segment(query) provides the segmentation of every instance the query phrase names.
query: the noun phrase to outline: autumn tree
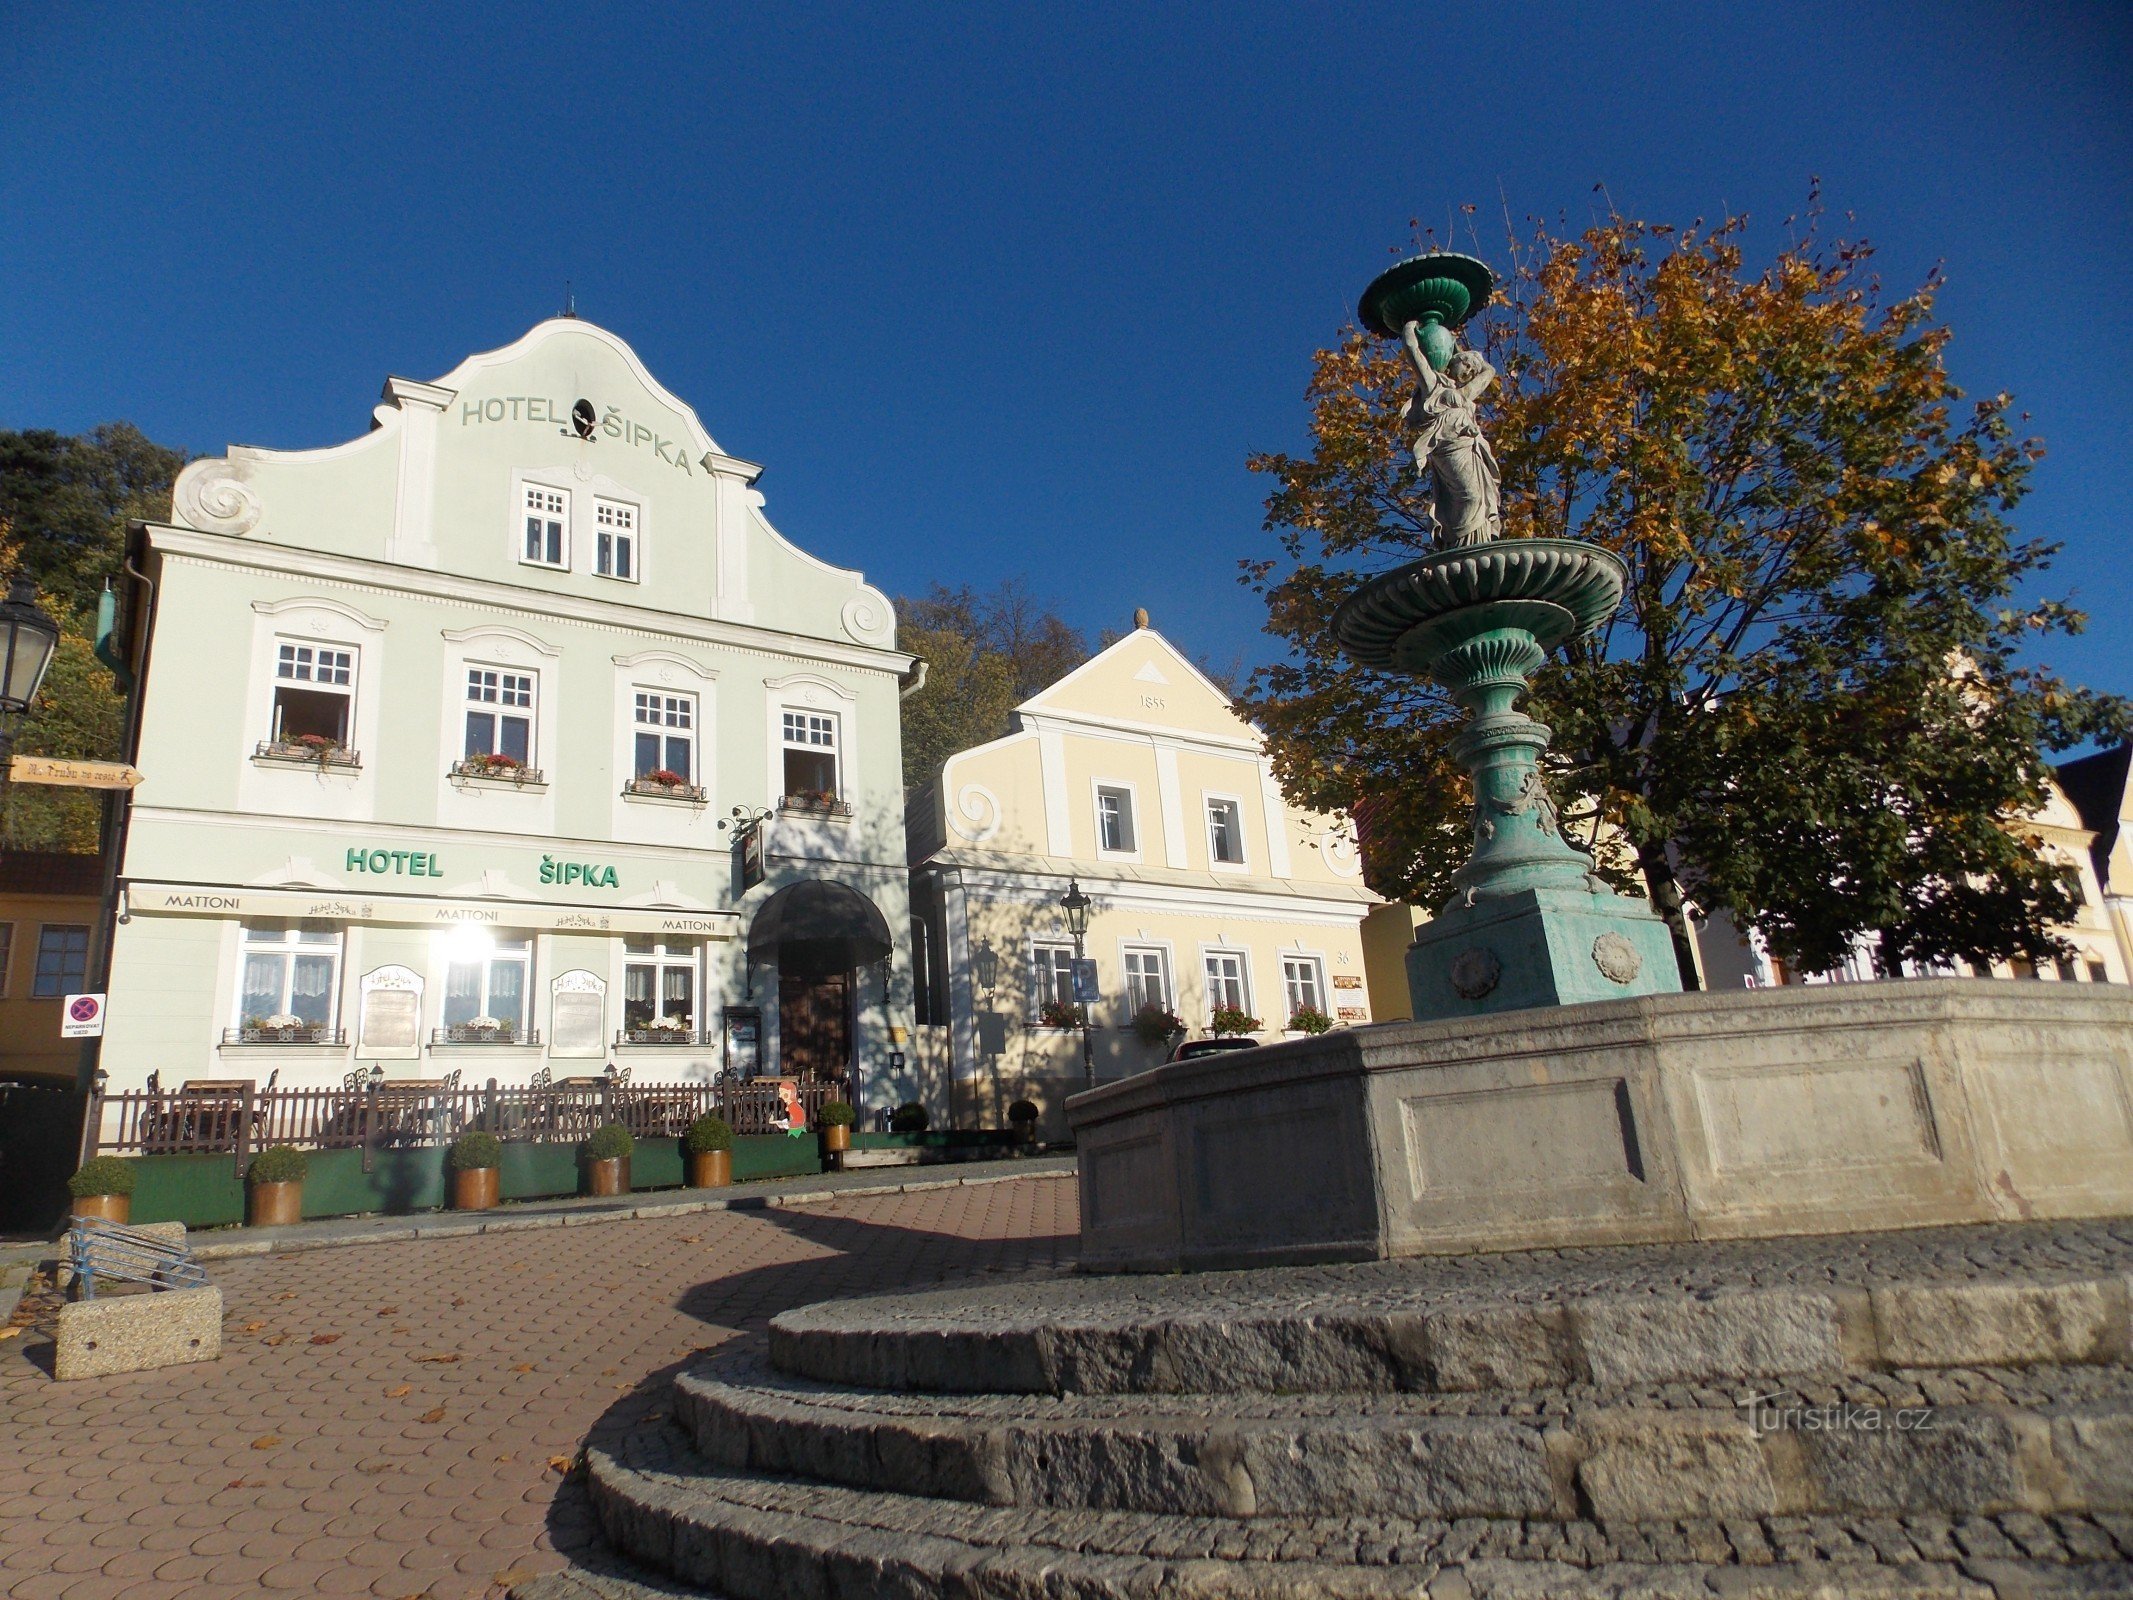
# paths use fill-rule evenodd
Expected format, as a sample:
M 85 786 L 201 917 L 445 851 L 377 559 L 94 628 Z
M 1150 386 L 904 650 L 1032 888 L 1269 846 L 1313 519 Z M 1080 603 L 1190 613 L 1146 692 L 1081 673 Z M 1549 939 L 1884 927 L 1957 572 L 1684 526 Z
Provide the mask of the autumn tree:
M 118 577 L 127 523 L 136 517 L 168 518 L 172 484 L 187 455 L 154 443 L 122 421 L 74 437 L 47 430 L 0 431 L 0 574 L 29 576 L 38 586 L 40 602 L 61 626 L 61 639 L 36 704 L 24 718 L 14 745 L 19 753 L 86 759 L 115 759 L 123 748 L 125 707 L 115 676 L 93 655 L 98 601 L 106 582 Z M 97 791 L 11 784 L 0 820 L 0 843 L 16 849 L 92 852 L 99 847 L 104 801 Z
M 1504 534 L 1589 539 L 1618 553 L 1630 569 L 1625 605 L 1600 634 L 1558 651 L 1536 678 L 1528 709 L 1554 729 L 1550 776 L 1571 833 L 1627 847 L 1599 865 L 1646 894 L 1674 927 L 1685 982 L 1694 984 L 1683 896 L 1762 932 L 1779 956 L 1809 972 L 1836 967 L 1862 936 L 1877 936 L 1883 962 L 2045 958 L 2079 891 L 2022 825 L 2046 797 L 2045 751 L 2125 732 L 2126 708 L 2027 661 L 2025 647 L 2083 622 L 2063 602 L 2017 598 L 2058 548 L 2017 534 L 2009 520 L 2042 449 L 2017 434 L 2006 394 L 1965 403 L 1942 362 L 1950 333 L 1933 319 L 1938 274 L 1907 295 L 1884 295 L 1864 244 L 1827 241 L 1814 210 L 1763 270 L 1744 268 L 1745 220 L 1679 231 L 1615 216 L 1571 238 L 1540 229 L 1510 249 L 1512 270 L 1495 306 L 1470 329 L 1502 376 L 1485 415 L 1502 466 Z M 1311 453 L 1253 458 L 1274 481 L 1266 519 L 1280 552 L 1243 563 L 1289 655 L 1256 675 L 1248 698 L 1292 801 L 1358 815 L 1373 887 L 1416 903 L 1439 903 L 1468 852 L 1466 781 L 1445 751 L 1461 715 L 1433 685 L 1355 668 L 1331 642 L 1331 612 L 1368 575 L 1428 552 L 1427 485 L 1416 480 L 1397 412 L 1413 384 L 1397 346 L 1352 328 L 1317 357 L 1309 389 Z
M 927 659 L 926 685 L 902 702 L 903 779 L 907 790 L 931 783 L 950 755 L 1008 733 L 1012 708 L 1080 665 L 1090 654 L 1085 638 L 1035 597 L 1021 579 L 1009 579 L 988 592 L 934 584 L 925 596 L 898 598 L 898 645 Z

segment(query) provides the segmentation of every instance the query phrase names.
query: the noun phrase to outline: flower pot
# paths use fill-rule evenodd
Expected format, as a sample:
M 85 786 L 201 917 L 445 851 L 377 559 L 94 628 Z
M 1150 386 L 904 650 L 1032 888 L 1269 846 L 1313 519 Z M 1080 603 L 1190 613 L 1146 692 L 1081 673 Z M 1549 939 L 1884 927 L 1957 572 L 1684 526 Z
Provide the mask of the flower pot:
M 831 1154 L 841 1154 L 849 1149 L 851 1128 L 848 1124 L 824 1124 L 821 1131 L 823 1150 Z
M 686 1157 L 688 1186 L 693 1188 L 728 1187 L 732 1181 L 731 1150 L 717 1150 L 704 1152 L 691 1152 Z
M 78 1217 L 100 1218 L 119 1224 L 126 1224 L 130 1217 L 130 1195 L 96 1195 L 79 1197 L 72 1201 L 71 1214 Z
M 1017 1144 L 1029 1144 L 1035 1142 L 1037 1124 L 1033 1121 L 1018 1121 L 1011 1124 L 1012 1141 Z
M 474 1211 L 492 1209 L 498 1201 L 499 1171 L 495 1168 L 471 1168 L 452 1172 L 452 1204 L 455 1209 Z
M 302 1220 L 302 1181 L 293 1181 L 256 1183 L 249 1186 L 247 1192 L 247 1225 L 257 1227 L 294 1225 Z
M 585 1162 L 586 1193 L 592 1196 L 619 1196 L 630 1192 L 629 1156 L 600 1159 L 590 1159 Z

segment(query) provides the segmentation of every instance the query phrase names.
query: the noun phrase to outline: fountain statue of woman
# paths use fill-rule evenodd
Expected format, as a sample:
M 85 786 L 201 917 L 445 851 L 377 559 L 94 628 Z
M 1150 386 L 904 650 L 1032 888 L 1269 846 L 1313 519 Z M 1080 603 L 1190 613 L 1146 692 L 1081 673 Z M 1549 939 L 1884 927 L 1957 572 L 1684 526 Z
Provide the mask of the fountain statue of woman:
M 1426 470 L 1432 485 L 1432 517 L 1437 547 L 1456 548 L 1491 542 L 1501 536 L 1499 467 L 1478 420 L 1477 400 L 1498 374 L 1483 357 L 1471 349 L 1459 348 L 1440 375 L 1427 358 L 1420 339 L 1420 324 L 1410 319 L 1402 328 L 1403 343 L 1418 374 L 1419 386 L 1403 408 L 1402 415 L 1416 430 L 1412 446 L 1418 475 Z

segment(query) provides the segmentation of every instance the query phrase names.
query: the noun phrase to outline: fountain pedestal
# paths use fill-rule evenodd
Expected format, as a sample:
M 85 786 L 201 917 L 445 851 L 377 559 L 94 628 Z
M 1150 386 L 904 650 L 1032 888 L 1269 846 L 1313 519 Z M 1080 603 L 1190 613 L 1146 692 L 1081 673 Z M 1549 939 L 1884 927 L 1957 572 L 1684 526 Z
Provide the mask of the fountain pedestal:
M 1591 859 L 1564 839 L 1539 764 L 1551 730 L 1515 708 L 1549 649 L 1598 625 L 1618 606 L 1627 573 L 1613 553 L 1576 540 L 1507 540 L 1431 555 L 1370 582 L 1336 616 L 1335 633 L 1351 658 L 1378 669 L 1427 675 L 1444 685 L 1471 718 L 1450 748 L 1473 777 L 1475 854 L 1455 877 L 1455 896 L 1416 936 L 1406 958 L 1414 1017 L 1423 1020 L 1680 991 L 1670 932 L 1645 902 L 1616 895 L 1593 871 Z

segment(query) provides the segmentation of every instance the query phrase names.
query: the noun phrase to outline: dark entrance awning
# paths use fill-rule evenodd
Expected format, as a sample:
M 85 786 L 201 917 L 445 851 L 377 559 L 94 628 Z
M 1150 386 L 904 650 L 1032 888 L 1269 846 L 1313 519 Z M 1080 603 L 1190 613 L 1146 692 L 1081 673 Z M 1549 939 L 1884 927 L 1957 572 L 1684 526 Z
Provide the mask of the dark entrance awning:
M 893 947 L 887 922 L 875 903 L 845 884 L 822 880 L 806 880 L 789 885 L 769 897 L 756 913 L 748 937 L 751 960 L 776 960 L 781 972 L 802 974 L 842 972 L 888 958 Z

